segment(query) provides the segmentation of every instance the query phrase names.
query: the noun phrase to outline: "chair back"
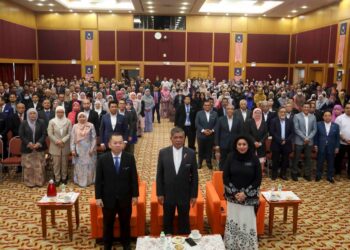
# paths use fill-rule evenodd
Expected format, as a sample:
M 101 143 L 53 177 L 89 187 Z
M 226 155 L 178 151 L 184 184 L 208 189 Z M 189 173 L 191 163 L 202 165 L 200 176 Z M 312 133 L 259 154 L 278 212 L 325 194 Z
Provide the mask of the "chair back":
M 218 195 L 220 199 L 220 200 L 224 200 L 224 193 L 223 176 L 223 171 L 213 171 L 212 180 L 212 182 Z
M 266 152 L 269 152 L 267 153 L 271 152 L 270 149 L 272 140 L 273 139 L 269 137 L 269 139 L 268 137 L 265 141 L 265 144 Z
M 9 145 L 9 156 L 20 156 L 21 154 L 21 147 L 22 141 L 19 136 L 15 136 L 17 137 L 14 137 L 10 140 Z
M 50 139 L 48 135 L 45 140 L 47 148 L 51 147 L 50 146 Z

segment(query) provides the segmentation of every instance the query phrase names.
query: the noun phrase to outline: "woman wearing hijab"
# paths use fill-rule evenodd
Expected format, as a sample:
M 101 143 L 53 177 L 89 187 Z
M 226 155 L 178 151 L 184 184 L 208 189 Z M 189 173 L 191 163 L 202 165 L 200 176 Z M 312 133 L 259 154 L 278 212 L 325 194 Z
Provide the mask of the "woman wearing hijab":
M 21 166 L 23 167 L 24 175 L 24 182 L 26 186 L 31 187 L 40 186 L 44 185 L 45 179 L 45 167 L 46 163 L 45 156 L 45 151 L 47 148 L 45 140 L 46 138 L 46 126 L 43 120 L 38 119 L 38 113 L 35 108 L 30 108 L 27 112 L 27 120 L 22 122 L 19 128 L 19 135 L 22 141 L 21 150 L 22 155 L 21 156 L 22 161 Z
M 229 154 L 224 165 L 223 179 L 225 190 L 225 198 L 227 201 L 227 214 L 224 238 L 226 249 L 246 249 L 253 250 L 258 249 L 258 243 L 256 223 L 256 214 L 255 212 L 259 203 L 259 190 L 262 179 L 261 169 L 259 160 L 255 153 L 255 148 L 249 137 L 250 136 L 240 135 L 234 141 L 234 148 L 233 152 Z
M 340 105 L 335 105 L 332 111 L 332 122 L 335 122 L 335 120 L 338 116 L 342 114 L 344 110 L 342 106 Z
M 105 101 L 103 105 L 102 103 L 103 110 L 104 110 L 108 113 L 109 113 L 109 109 L 108 106 L 109 102 L 114 100 L 114 97 L 111 95 L 107 95 L 106 98 L 106 103 Z
M 146 89 L 145 92 L 144 96 L 142 98 L 143 102 L 144 100 L 145 106 L 144 112 L 145 114 L 145 127 L 144 132 L 151 132 L 153 131 L 152 114 L 152 110 L 155 104 L 154 105 L 154 100 L 151 94 L 149 89 Z
M 57 187 L 61 181 L 63 184 L 67 184 L 68 174 L 68 161 L 70 150 L 70 137 L 72 126 L 71 122 L 65 117 L 65 112 L 63 107 L 60 106 L 55 109 L 55 118 L 50 121 L 48 127 L 48 135 L 50 140 L 49 153 L 51 154 L 53 161 L 53 166 L 55 183 Z
M 81 110 L 79 102 L 77 102 L 77 101 L 73 103 L 72 107 L 72 111 L 70 113 L 69 111 L 68 118 L 71 122 L 72 125 L 76 124 L 75 123 L 76 116 L 80 111 Z
M 252 119 L 249 121 L 248 130 L 249 135 L 251 136 L 255 146 L 256 154 L 258 157 L 261 164 L 262 173 L 263 173 L 265 161 L 266 161 L 266 153 L 265 142 L 268 136 L 268 128 L 263 118 L 262 111 L 260 108 L 255 108 L 253 111 L 252 115 Z
M 324 94 L 320 94 L 322 95 L 319 95 L 317 100 L 316 103 L 316 109 L 319 110 L 325 110 L 323 109 L 327 106 L 327 102 L 328 100 L 329 99 L 325 98 Z
M 142 137 L 143 133 L 144 133 L 145 123 L 145 103 L 142 99 L 142 94 L 140 93 L 137 94 L 137 99 L 139 102 L 141 107 L 140 112 L 138 117 L 137 134 L 138 137 Z
M 88 122 L 86 114 L 83 112 L 78 113 L 78 123 L 73 126 L 71 134 L 70 149 L 73 157 L 72 161 L 74 165 L 74 183 L 78 184 L 81 187 L 86 187 L 94 183 L 95 179 L 96 157 L 96 132 L 93 124 Z
M 98 100 L 97 99 L 94 103 L 94 110 L 97 112 L 98 116 L 98 128 L 99 128 L 101 123 L 102 117 L 103 115 L 107 113 L 106 111 L 102 109 L 102 103 Z
M 161 117 L 164 118 L 168 118 L 169 116 L 170 108 L 170 104 L 171 98 L 169 89 L 165 86 L 164 86 L 161 91 Z

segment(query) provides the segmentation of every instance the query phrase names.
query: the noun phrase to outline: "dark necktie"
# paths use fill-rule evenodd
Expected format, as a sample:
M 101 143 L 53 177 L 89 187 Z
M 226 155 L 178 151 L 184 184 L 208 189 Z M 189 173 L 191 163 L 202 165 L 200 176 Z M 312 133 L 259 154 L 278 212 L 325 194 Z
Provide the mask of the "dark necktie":
M 48 120 L 50 117 L 50 111 L 45 111 L 46 117 Z
M 119 157 L 117 156 L 118 157 L 114 157 L 114 164 L 117 175 L 119 172 L 120 166 Z

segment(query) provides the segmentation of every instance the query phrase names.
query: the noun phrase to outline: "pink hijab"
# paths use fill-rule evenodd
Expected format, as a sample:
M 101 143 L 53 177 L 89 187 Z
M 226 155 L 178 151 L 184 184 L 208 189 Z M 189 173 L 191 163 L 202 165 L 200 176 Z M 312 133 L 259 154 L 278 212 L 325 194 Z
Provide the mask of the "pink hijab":
M 161 91 L 162 97 L 166 99 L 170 99 L 170 92 L 168 88 L 167 87 L 163 87 Z
M 343 108 L 341 105 L 338 104 L 334 106 L 332 112 L 332 122 L 334 122 L 336 120 L 337 116 L 335 111 L 337 110 L 340 111 L 341 115 L 342 114 L 344 109 Z
M 255 108 L 253 111 L 253 112 L 252 116 L 255 122 L 257 129 L 259 129 L 261 125 L 262 121 L 262 110 L 259 108 Z M 258 113 L 259 112 L 261 113 Z

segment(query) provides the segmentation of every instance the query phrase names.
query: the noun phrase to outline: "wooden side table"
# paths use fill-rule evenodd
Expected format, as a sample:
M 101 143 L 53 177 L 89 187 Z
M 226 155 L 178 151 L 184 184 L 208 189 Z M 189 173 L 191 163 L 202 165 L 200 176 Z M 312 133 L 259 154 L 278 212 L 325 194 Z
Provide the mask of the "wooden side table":
M 294 235 L 297 231 L 298 213 L 298 207 L 301 202 L 302 202 L 299 198 L 295 200 L 287 200 L 283 199 L 276 201 L 271 201 L 269 195 L 268 197 L 267 192 L 263 192 L 263 195 L 266 201 L 269 205 L 269 234 L 271 237 L 273 232 L 274 216 L 274 211 L 276 207 L 281 207 L 284 209 L 283 218 L 283 222 L 286 223 L 287 219 L 288 211 L 288 207 L 292 207 L 293 209 L 293 233 Z M 282 191 L 285 192 L 291 192 L 289 191 Z M 295 197 L 297 197 L 294 193 Z
M 47 224 L 46 211 L 49 210 L 51 211 L 51 224 L 54 225 L 56 224 L 55 219 L 55 210 L 66 210 L 67 212 L 69 238 L 71 242 L 73 239 L 73 232 L 72 213 L 72 209 L 74 205 L 77 228 L 79 227 L 80 220 L 79 215 L 79 193 L 74 193 L 70 202 L 68 203 L 64 203 L 59 201 L 50 201 L 50 199 L 45 196 L 36 204 L 41 208 L 42 230 L 42 234 L 44 239 L 46 239 L 47 233 Z

